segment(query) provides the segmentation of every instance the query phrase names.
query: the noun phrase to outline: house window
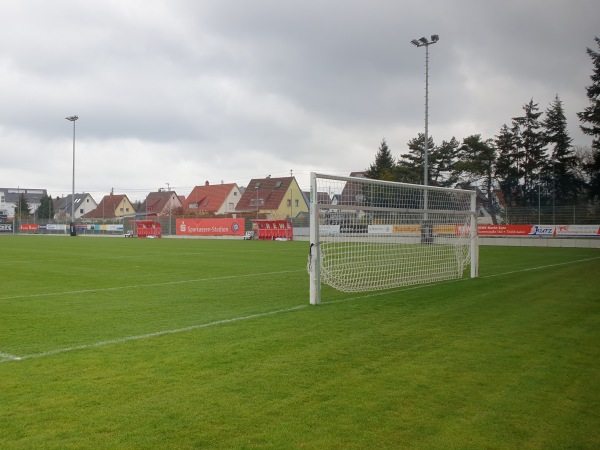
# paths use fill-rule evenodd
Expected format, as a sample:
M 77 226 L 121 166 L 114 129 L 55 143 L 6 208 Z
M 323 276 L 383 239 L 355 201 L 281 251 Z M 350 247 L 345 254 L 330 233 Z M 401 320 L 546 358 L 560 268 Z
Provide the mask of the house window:
M 237 196 L 237 191 L 234 191 L 233 195 L 234 193 L 234 196 Z
M 299 205 L 299 201 L 297 198 L 295 201 L 295 206 L 298 207 Z
M 190 203 L 189 208 L 192 209 L 198 209 L 198 203 Z
M 291 207 L 291 199 L 288 199 L 287 202 L 287 206 L 290 207 Z
M 81 215 L 82 214 L 84 213 L 84 209 L 80 209 L 79 211 Z
M 230 202 L 229 204 L 229 208 L 227 209 L 232 210 L 234 209 L 234 203 Z
M 275 185 L 275 189 L 279 189 L 281 187 L 282 183 L 282 181 L 277 181 Z

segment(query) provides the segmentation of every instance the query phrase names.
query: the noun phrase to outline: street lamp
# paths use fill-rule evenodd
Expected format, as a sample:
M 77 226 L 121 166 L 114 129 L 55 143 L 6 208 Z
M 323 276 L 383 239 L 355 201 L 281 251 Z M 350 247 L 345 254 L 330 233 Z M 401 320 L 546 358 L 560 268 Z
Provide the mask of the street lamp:
M 424 185 L 428 186 L 428 96 L 428 75 L 429 55 L 428 46 L 439 41 L 439 35 L 435 34 L 431 36 L 431 41 L 427 40 L 424 36 L 418 40 L 414 39 L 410 42 L 417 47 L 425 47 L 426 53 L 425 65 L 426 69 L 425 105 L 425 125 L 424 148 Z
M 66 117 L 66 120 L 73 122 L 73 156 L 72 179 L 72 190 L 71 209 L 70 236 L 76 236 L 76 232 L 74 218 L 74 198 L 75 176 L 75 123 L 78 118 L 77 114 L 72 116 Z

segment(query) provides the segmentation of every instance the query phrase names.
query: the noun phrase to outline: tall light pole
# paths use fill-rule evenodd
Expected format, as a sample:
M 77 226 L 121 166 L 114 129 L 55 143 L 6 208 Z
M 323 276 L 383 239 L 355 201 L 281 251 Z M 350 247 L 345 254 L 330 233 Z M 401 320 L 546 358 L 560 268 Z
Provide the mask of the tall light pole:
M 77 114 L 72 116 L 66 117 L 66 120 L 73 122 L 73 156 L 72 179 L 72 190 L 71 209 L 70 236 L 76 236 L 76 233 L 74 217 L 74 203 L 75 171 L 75 123 L 78 118 Z
M 169 236 L 171 236 L 171 221 L 172 223 L 171 214 L 171 196 L 170 183 L 164 183 L 167 185 L 169 196 L 168 204 L 169 206 Z
M 418 40 L 414 39 L 410 42 L 417 47 L 425 47 L 426 54 L 425 63 L 426 72 L 425 103 L 425 124 L 424 147 L 424 185 L 427 186 L 428 184 L 428 118 L 428 75 L 429 55 L 428 46 L 434 44 L 439 41 L 439 35 L 435 34 L 431 36 L 430 42 L 426 37 L 422 37 Z

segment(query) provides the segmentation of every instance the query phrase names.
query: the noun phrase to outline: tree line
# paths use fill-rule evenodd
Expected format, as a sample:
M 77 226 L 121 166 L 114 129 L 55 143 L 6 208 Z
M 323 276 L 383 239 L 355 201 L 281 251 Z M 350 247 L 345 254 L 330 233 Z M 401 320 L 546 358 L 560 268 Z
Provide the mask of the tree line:
M 587 52 L 593 63 L 592 83 L 584 89 L 590 105 L 577 114 L 582 132 L 593 137 L 591 147 L 574 146 L 569 135 L 562 101 L 557 94 L 545 111 L 541 111 L 539 105 L 532 99 L 522 107 L 522 114 L 512 118 L 510 124 L 504 124 L 494 138 L 485 139 L 479 134 L 468 136 L 459 141 L 455 137 L 436 146 L 432 137 L 428 137 L 428 184 L 445 187 L 463 187 L 478 186 L 486 197 L 490 213 L 498 208 L 495 191 L 500 191 L 507 206 L 532 206 L 591 205 L 600 206 L 600 52 L 587 47 Z M 368 178 L 419 184 L 424 184 L 424 134 L 420 133 L 407 143 L 408 151 L 395 160 L 384 137 L 381 142 L 374 161 L 364 173 Z M 595 41 L 600 50 L 600 39 L 596 36 Z

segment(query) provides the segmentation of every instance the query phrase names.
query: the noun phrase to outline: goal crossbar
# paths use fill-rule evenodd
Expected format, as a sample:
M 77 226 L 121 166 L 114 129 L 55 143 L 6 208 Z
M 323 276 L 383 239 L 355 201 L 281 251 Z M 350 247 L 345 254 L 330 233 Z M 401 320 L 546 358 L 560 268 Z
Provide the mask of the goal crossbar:
M 470 266 L 470 277 L 478 277 L 478 261 L 476 191 L 444 188 L 361 178 L 311 173 L 310 210 L 310 248 L 308 266 L 310 277 L 310 304 L 321 303 L 321 283 L 326 284 L 345 292 L 358 292 L 379 290 L 462 277 L 467 266 Z

